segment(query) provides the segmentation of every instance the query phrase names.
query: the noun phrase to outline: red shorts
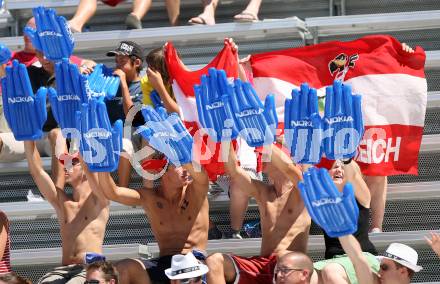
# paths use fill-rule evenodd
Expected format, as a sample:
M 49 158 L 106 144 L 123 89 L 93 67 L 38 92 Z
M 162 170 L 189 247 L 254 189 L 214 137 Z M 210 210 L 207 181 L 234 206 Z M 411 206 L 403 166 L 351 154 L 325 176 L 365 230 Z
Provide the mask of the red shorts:
M 277 262 L 277 258 L 276 254 L 273 254 L 268 257 L 257 256 L 251 257 L 242 257 L 233 255 L 229 255 L 233 261 L 235 266 L 237 275 L 234 283 L 243 284 L 267 284 L 273 283 L 274 271 Z
M 113 7 L 118 5 L 120 3 L 124 1 L 125 0 L 103 0 L 101 1 L 105 4 Z

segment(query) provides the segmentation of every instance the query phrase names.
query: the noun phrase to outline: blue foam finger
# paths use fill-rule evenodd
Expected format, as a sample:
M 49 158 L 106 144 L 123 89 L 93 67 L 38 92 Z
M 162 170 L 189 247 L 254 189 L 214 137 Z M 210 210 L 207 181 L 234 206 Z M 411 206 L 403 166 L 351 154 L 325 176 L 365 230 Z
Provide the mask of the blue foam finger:
M 354 123 L 354 127 L 358 133 L 359 137 L 359 140 L 362 139 L 363 133 L 364 133 L 364 129 L 362 109 L 362 97 L 359 95 L 353 95 L 352 99 L 353 107 L 353 116 L 355 119 Z M 361 141 L 357 142 L 359 144 L 360 142 Z
M 57 90 L 56 92 L 49 90 L 49 98 L 51 105 L 52 111 L 56 120 L 60 126 L 62 130 L 67 130 L 61 132 L 65 138 L 71 138 L 72 131 L 68 130 L 76 127 L 76 112 L 81 110 L 81 103 L 84 102 L 84 94 L 81 94 L 81 88 L 79 87 L 80 81 L 78 69 L 76 65 L 69 63 L 68 59 L 64 58 L 62 61 L 55 64 L 55 73 L 57 84 L 56 86 Z
M 23 29 L 23 33 L 31 39 L 32 44 L 36 50 L 42 51 L 42 45 L 38 36 L 37 35 L 37 30 L 27 26 Z
M 196 95 L 196 99 L 199 121 L 201 125 L 208 133 L 212 140 L 216 142 L 223 141 L 228 141 L 237 137 L 238 131 L 233 121 L 224 106 L 223 97 L 229 95 L 232 91 L 232 86 L 227 82 L 226 73 L 222 70 L 216 70 L 215 68 L 211 68 L 207 71 L 209 75 L 201 75 L 201 84 L 193 87 Z
M 72 34 L 65 18 L 56 14 L 55 10 L 42 7 L 37 7 L 33 9 L 33 14 L 35 18 L 36 26 L 36 30 L 29 28 L 25 28 L 25 32 L 30 38 L 35 48 L 43 53 L 46 58 L 53 61 L 59 61 L 63 58 L 68 58 L 72 55 L 74 47 L 74 43 Z
M 97 64 L 94 68 L 92 73 L 86 76 L 87 80 L 88 80 L 88 84 L 90 91 L 94 93 L 94 96 L 104 96 L 106 100 L 111 100 L 116 96 L 119 86 L 120 80 L 119 76 L 113 76 L 113 70 L 109 68 L 102 64 Z
M 150 96 L 152 101 L 155 108 L 162 107 L 163 107 L 163 104 L 161 99 L 159 95 L 156 90 L 152 90 L 154 91 L 151 91 Z
M 170 162 L 176 166 L 180 166 L 192 162 L 192 149 L 193 139 L 181 121 L 178 115 L 174 113 L 169 115 L 167 114 L 165 109 L 161 108 L 157 111 L 150 106 L 147 106 L 142 109 L 142 113 L 146 122 L 145 125 L 140 127 L 140 133 L 148 142 L 150 146 L 164 154 Z
M 6 77 L 2 79 L 3 99 L 3 107 L 6 119 L 10 128 L 14 135 L 15 139 L 19 141 L 40 139 L 43 133 L 42 128 L 47 116 L 46 111 L 46 102 L 47 88 L 40 88 L 35 96 L 30 84 L 29 77 L 25 66 L 14 59 L 12 66 L 6 67 Z
M 112 128 L 111 126 L 106 107 L 104 102 L 98 98 L 93 98 L 87 103 L 82 104 L 81 111 L 76 111 L 76 125 L 79 129 L 81 133 L 80 148 L 81 153 L 90 170 L 94 172 L 110 172 L 114 171 L 118 168 L 120 152 L 122 148 L 122 121 L 117 120 Z
M 249 146 L 254 147 L 270 144 L 274 142 L 277 119 L 276 111 L 273 96 L 267 96 L 264 106 L 250 83 L 246 82 L 243 83 L 240 79 L 234 79 L 234 88 L 226 88 L 226 94 L 222 98 L 228 119 L 232 116 L 235 126 L 238 130 L 240 136 L 246 141 Z
M 300 182 L 298 185 L 300 190 L 300 193 L 302 198 L 310 216 L 314 221 L 317 225 L 321 227 L 321 224 L 319 223 L 320 219 L 315 215 L 315 211 L 308 208 L 312 208 L 312 204 L 311 204 L 308 192 L 309 189 L 307 187 L 304 182 Z
M 316 89 L 310 87 L 305 83 L 301 85 L 300 90 L 296 89 L 292 90 L 292 99 L 287 99 L 285 103 L 285 112 L 284 127 L 285 127 L 284 136 L 286 144 L 291 156 L 295 162 L 305 164 L 315 164 L 320 161 L 322 154 L 321 144 L 322 130 L 322 121 L 318 112 L 318 102 Z
M 328 159 L 348 159 L 354 157 L 363 132 L 363 125 L 360 96 L 352 95 L 351 86 L 346 85 L 337 80 L 331 87 L 327 87 L 326 92 L 326 102 L 324 116 L 324 129 L 327 133 L 326 137 L 323 141 L 323 149 Z
M 11 56 L 11 52 L 5 45 L 1 44 L 0 45 L 0 64 L 6 64 L 10 59 L 12 55 Z
M 310 216 L 316 224 L 317 224 L 331 237 L 340 237 L 345 235 L 352 234 L 357 231 L 357 223 L 359 213 L 352 186 L 348 183 L 344 188 L 343 193 L 340 193 L 331 179 L 326 170 L 318 170 L 315 168 L 310 168 L 304 175 L 304 181 L 299 184 L 300 192 Z

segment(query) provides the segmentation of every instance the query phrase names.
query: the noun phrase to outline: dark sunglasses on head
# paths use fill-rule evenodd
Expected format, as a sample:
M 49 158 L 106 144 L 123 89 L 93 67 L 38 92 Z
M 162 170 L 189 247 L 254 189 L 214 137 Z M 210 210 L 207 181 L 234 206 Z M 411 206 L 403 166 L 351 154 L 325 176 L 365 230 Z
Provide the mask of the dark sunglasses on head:
M 83 283 L 86 284 L 98 284 L 101 282 L 99 280 L 93 279 L 91 280 L 87 280 Z
M 181 279 L 180 282 L 182 284 L 187 284 L 200 282 L 202 278 L 201 276 L 193 278 Z

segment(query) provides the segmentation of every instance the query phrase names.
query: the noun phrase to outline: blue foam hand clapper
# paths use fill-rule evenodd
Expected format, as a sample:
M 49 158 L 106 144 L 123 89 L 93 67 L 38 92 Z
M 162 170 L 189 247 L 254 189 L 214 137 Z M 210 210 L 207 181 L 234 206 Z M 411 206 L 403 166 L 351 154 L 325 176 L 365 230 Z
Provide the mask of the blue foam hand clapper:
M 156 110 L 150 106 L 146 106 L 142 108 L 142 113 L 146 123 L 138 129 L 141 135 L 147 140 L 151 147 L 163 153 L 168 159 L 172 163 L 176 166 L 187 164 L 192 162 L 192 153 L 193 139 L 183 124 L 178 114 L 174 113 L 168 114 L 164 108 L 160 107 Z
M 116 95 L 120 84 L 120 80 L 119 76 L 113 76 L 113 69 L 109 68 L 102 64 L 97 64 L 94 68 L 93 72 L 86 77 L 89 83 L 89 88 L 96 94 L 104 95 L 106 99 L 109 100 L 113 99 Z
M 225 71 L 223 70 L 217 70 L 211 67 L 208 71 L 209 75 L 202 75 L 200 85 L 194 85 L 194 90 L 196 99 L 199 122 L 214 142 L 226 141 L 234 139 L 238 136 L 238 131 L 232 118 L 227 115 L 222 96 L 229 93 L 233 93 L 233 85 L 228 83 Z
M 55 64 L 56 92 L 52 89 L 49 90 L 49 98 L 51 105 L 52 111 L 56 120 L 60 126 L 62 130 L 76 127 L 76 112 L 81 110 L 81 104 L 87 102 L 87 97 L 82 90 L 80 76 L 78 68 L 75 64 L 69 63 L 68 59 L 64 58 L 62 61 Z M 63 131 L 62 133 L 66 138 L 70 138 L 70 135 L 66 135 L 71 131 Z
M 246 141 L 249 146 L 254 147 L 271 144 L 274 142 L 278 121 L 275 104 L 274 97 L 273 95 L 268 95 L 265 100 L 265 104 L 263 105 L 251 84 L 247 82 L 243 82 L 239 79 L 234 80 L 234 87 L 233 92 L 226 92 L 222 98 L 228 117 L 228 118 L 232 118 L 239 131 L 239 135 Z
M 0 45 L 0 64 L 6 64 L 10 59 L 12 55 L 11 52 L 5 45 L 1 44 Z
M 160 97 L 160 96 L 156 90 L 152 90 L 150 94 L 151 101 L 153 102 L 154 108 L 164 107 L 163 103 Z
M 284 136 L 288 149 L 290 150 L 291 156 L 296 163 L 309 164 L 315 164 L 320 161 L 322 152 L 321 150 L 322 122 L 318 112 L 318 101 L 316 89 L 309 87 L 306 83 L 302 83 L 299 91 L 296 89 L 292 90 L 292 99 L 286 99 L 285 104 L 285 108 L 284 125 L 285 129 Z
M 300 192 L 306 207 L 313 221 L 317 224 L 331 237 L 338 237 L 355 233 L 357 229 L 359 210 L 356 202 L 352 185 L 348 183 L 344 186 L 343 193 L 339 192 L 326 169 L 318 169 L 313 167 L 303 174 L 304 180 L 299 183 Z
M 120 152 L 122 148 L 122 121 L 118 120 L 111 126 L 106 107 L 103 98 L 93 98 L 89 100 L 89 103 L 82 104 L 81 111 L 76 112 L 76 128 L 81 132 L 80 147 L 81 155 L 91 171 L 96 172 L 111 172 L 116 170 L 119 164 Z
M 15 139 L 19 141 L 30 140 L 37 140 L 41 138 L 43 134 L 42 128 L 47 118 L 46 101 L 47 89 L 43 87 L 39 89 L 35 95 L 34 95 L 26 68 L 24 64 L 20 64 L 17 60 L 13 60 L 12 66 L 6 66 L 6 76 L 1 80 L 2 86 L 2 91 L 3 107 L 6 120 L 14 135 Z
M 46 58 L 53 61 L 58 61 L 64 58 L 68 58 L 72 55 L 74 47 L 74 40 L 71 31 L 65 18 L 61 16 L 57 16 L 54 9 L 48 9 L 41 6 L 33 9 L 33 14 L 35 18 L 36 30 L 30 27 L 25 27 L 24 32 L 31 40 L 34 47 L 43 53 Z
M 324 133 L 323 148 L 327 158 L 332 159 L 345 159 L 352 158 L 355 154 L 363 134 L 364 129 L 361 106 L 361 96 L 352 94 L 351 86 L 343 84 L 338 80 L 331 86 L 326 88 L 326 95 L 324 119 Z

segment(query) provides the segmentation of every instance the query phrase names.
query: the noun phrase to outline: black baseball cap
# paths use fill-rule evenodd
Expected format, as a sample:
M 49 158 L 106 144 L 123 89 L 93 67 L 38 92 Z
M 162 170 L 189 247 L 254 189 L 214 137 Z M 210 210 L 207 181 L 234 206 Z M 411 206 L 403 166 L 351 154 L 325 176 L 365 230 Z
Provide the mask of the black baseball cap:
M 136 43 L 132 41 L 121 41 L 116 49 L 112 51 L 107 52 L 107 56 L 125 55 L 130 56 L 134 56 L 138 58 L 142 61 L 144 56 L 143 51 L 143 49 Z

